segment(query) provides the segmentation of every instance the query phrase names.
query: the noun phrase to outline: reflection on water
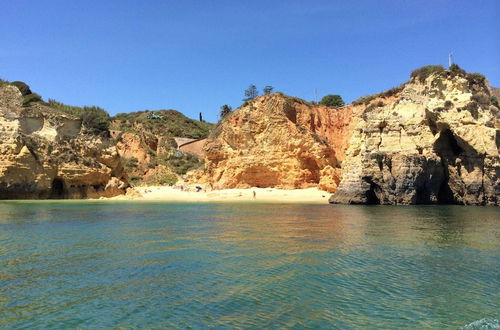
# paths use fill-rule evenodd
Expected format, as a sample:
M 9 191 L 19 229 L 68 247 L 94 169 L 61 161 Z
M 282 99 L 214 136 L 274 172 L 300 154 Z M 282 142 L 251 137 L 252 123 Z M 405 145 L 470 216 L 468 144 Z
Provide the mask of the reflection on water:
M 67 202 L 0 202 L 0 327 L 205 327 L 209 326 L 246 327 L 380 327 L 385 328 L 460 327 L 485 318 L 498 318 L 500 292 L 498 223 L 500 218 L 500 209 L 451 206 L 423 206 L 415 207 L 315 205 L 230 204 L 103 203 Z

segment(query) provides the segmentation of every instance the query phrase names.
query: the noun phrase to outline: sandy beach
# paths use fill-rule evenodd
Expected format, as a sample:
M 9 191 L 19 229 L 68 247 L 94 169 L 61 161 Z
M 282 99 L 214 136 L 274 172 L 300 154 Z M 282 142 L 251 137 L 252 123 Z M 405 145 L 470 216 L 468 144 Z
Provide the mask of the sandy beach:
M 162 186 L 149 186 L 147 187 L 137 187 L 133 188 L 138 194 L 136 197 L 134 193 L 123 196 L 118 196 L 111 199 L 126 200 L 148 200 L 169 201 L 202 202 L 253 202 L 274 202 L 297 203 L 317 203 L 322 204 L 327 203 L 331 193 L 314 188 L 289 190 L 270 188 L 229 189 L 206 191 L 204 190 L 196 191 L 192 188 L 186 191 L 178 188 Z

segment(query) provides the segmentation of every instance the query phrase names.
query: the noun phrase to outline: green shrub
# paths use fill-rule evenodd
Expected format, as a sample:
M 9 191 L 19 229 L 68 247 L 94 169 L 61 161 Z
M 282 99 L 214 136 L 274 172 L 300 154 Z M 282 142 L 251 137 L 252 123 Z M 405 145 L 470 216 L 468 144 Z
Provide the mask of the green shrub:
M 175 184 L 177 181 L 178 177 L 172 174 L 171 174 L 169 175 L 164 175 L 157 178 L 157 182 L 162 185 L 166 185 L 172 183 L 170 184 Z
M 35 93 L 31 93 L 23 97 L 23 105 L 28 105 L 33 102 L 37 102 L 42 101 L 42 100 L 41 96 Z
M 188 118 L 181 113 L 175 110 L 158 110 L 154 111 L 142 111 L 130 113 L 121 113 L 112 118 L 113 121 L 110 129 L 138 133 L 144 131 L 148 131 L 153 134 L 158 136 L 179 137 L 198 139 L 206 138 L 214 124 L 199 121 Z M 155 115 L 151 115 L 153 112 Z
M 499 107 L 499 103 L 497 97 L 495 96 L 491 96 L 490 100 L 491 104 L 492 104 L 498 108 Z
M 469 84 L 477 84 L 481 85 L 484 84 L 486 79 L 485 76 L 479 73 L 468 73 L 466 76 L 467 81 L 468 79 Z
M 232 112 L 232 110 L 231 106 L 225 104 L 220 107 L 220 118 L 222 119 Z
M 105 133 L 109 131 L 109 120 L 110 118 L 108 113 L 104 109 L 94 106 L 89 107 L 83 107 L 83 111 L 81 115 L 82 123 L 88 132 L 92 134 L 100 134 Z
M 334 95 L 330 94 L 323 97 L 319 103 L 328 107 L 338 108 L 343 106 L 346 104 L 345 103 L 340 95 Z
M 462 69 L 456 64 L 452 64 L 449 68 L 450 71 L 455 74 L 460 75 L 465 75 L 466 73 L 466 71 Z
M 32 93 L 29 87 L 26 83 L 19 81 L 15 81 L 10 83 L 10 84 L 16 86 L 20 91 L 23 96 L 25 96 L 31 94 L 33 94 Z
M 127 158 L 123 157 L 121 159 L 122 166 L 127 170 L 136 169 L 138 166 L 138 159 L 134 157 Z
M 436 73 L 444 72 L 445 70 L 443 66 L 441 65 L 429 65 L 417 69 L 412 71 L 410 77 L 412 79 L 417 79 L 421 82 L 424 82 L 431 74 Z
M 103 109 L 99 107 L 95 106 L 87 106 L 81 107 L 75 106 L 71 106 L 58 102 L 53 99 L 49 99 L 47 104 L 51 107 L 64 112 L 68 114 L 76 116 L 80 118 L 85 129 L 87 133 L 99 135 L 100 134 L 105 134 L 109 132 L 109 128 L 110 118 L 109 114 Z
M 204 163 L 203 160 L 199 159 L 195 156 L 188 154 L 183 154 L 179 156 L 172 155 L 170 156 L 164 156 L 158 157 L 158 163 L 170 167 L 176 174 L 181 175 L 186 174 L 189 170 L 196 169 L 202 167 Z
M 161 171 L 157 172 L 150 176 L 146 179 L 142 180 L 143 183 L 147 185 L 163 185 L 174 184 L 177 182 L 178 178 L 176 175 L 169 172 L 160 170 Z
M 140 176 L 134 175 L 130 177 L 129 180 L 128 180 L 131 185 L 134 186 L 138 185 L 142 179 L 142 177 Z

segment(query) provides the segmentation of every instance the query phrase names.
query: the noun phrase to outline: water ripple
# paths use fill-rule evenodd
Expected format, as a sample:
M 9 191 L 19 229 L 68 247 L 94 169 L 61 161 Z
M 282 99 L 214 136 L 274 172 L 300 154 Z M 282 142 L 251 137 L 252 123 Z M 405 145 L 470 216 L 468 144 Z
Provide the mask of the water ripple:
M 53 203 L 6 202 L 0 205 L 0 328 L 203 328 L 210 327 L 265 328 L 269 327 L 290 328 L 442 328 L 487 329 L 498 328 L 499 292 L 499 240 L 495 233 L 500 217 L 499 208 L 427 207 L 358 207 L 306 205 L 237 204 L 91 203 L 58 202 Z

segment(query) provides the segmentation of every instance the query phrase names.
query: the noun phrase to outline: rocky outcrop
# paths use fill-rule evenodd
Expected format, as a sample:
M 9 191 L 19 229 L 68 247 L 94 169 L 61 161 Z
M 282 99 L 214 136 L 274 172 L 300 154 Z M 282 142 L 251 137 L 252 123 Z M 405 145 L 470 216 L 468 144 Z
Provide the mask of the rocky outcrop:
M 109 197 L 125 193 L 128 183 L 123 174 L 119 156 L 112 140 L 104 136 L 83 134 L 82 123 L 80 119 L 49 107 L 42 102 L 36 102 L 23 106 L 23 98 L 18 88 L 11 85 L 2 85 L 0 91 L 0 199 L 80 198 Z
M 310 104 L 299 99 L 277 94 L 257 98 L 228 115 L 213 131 L 205 147 L 206 163 L 204 175 L 196 179 L 209 181 L 214 188 L 263 187 L 300 188 L 314 186 L 333 192 L 330 203 L 367 204 L 452 204 L 499 205 L 500 187 L 499 129 L 500 125 L 498 104 L 495 96 L 498 90 L 490 87 L 482 74 L 466 74 L 461 68 L 450 71 L 436 66 L 417 69 L 410 81 L 399 87 L 377 95 L 364 98 L 350 106 L 334 109 Z
M 277 93 L 257 98 L 231 113 L 213 130 L 204 148 L 206 154 L 204 179 L 216 189 L 228 188 L 259 187 L 300 188 L 318 186 L 331 191 L 335 190 L 340 180 L 340 167 L 353 125 L 353 108 L 335 109 L 309 104 L 301 100 Z
M 424 80 L 413 78 L 407 83 L 399 94 L 390 99 L 373 99 L 363 111 L 352 135 L 342 168 L 342 180 L 337 190 L 329 200 L 333 203 L 370 204 L 411 204 L 432 203 L 486 205 L 500 205 L 499 110 L 492 102 L 491 91 L 484 78 L 477 74 L 469 75 L 445 71 L 432 74 Z
M 206 139 L 202 139 L 198 140 L 194 140 L 180 145 L 178 145 L 178 150 L 179 150 L 184 153 L 190 154 L 200 158 L 204 158 L 205 154 L 203 148 L 207 141 Z

